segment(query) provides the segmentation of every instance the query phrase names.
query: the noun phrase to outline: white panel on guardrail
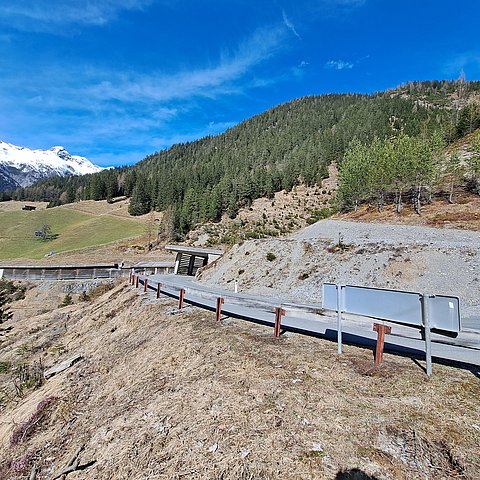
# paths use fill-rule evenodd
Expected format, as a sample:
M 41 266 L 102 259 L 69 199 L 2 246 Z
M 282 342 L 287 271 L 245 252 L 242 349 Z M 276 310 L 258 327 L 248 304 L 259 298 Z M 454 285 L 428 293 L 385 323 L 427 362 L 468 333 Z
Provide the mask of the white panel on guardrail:
M 358 286 L 344 285 L 343 290 L 343 301 L 342 310 L 347 313 L 357 314 L 400 323 L 417 326 L 422 326 L 423 322 L 421 300 L 422 294 L 414 292 L 409 292 Z M 461 328 L 459 297 L 436 295 L 431 295 L 429 302 L 430 328 L 453 332 L 459 332 Z M 336 284 L 324 283 L 322 308 L 337 310 Z

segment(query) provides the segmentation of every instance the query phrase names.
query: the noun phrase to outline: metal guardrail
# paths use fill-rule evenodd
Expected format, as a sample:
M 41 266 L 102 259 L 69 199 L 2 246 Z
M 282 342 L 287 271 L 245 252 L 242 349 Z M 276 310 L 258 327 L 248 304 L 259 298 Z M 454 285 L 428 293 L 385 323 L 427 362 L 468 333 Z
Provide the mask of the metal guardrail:
M 306 305 L 286 303 L 273 306 L 272 299 L 266 297 L 262 301 L 259 297 L 211 289 L 197 285 L 192 286 L 192 282 L 186 279 L 182 280 L 173 276 L 148 276 L 130 275 L 131 284 L 142 287 L 145 292 L 149 290 L 156 291 L 157 298 L 162 294 L 179 300 L 179 307 L 182 308 L 184 302 L 216 312 L 217 320 L 222 312 L 226 316 L 238 318 L 274 327 L 275 335 L 282 329 L 337 340 L 341 354 L 342 339 L 351 343 L 373 346 L 378 345 L 377 333 L 372 330 L 372 318 L 348 315 L 343 318 L 340 311 L 340 324 L 334 317 L 326 315 L 319 305 Z M 480 366 L 480 331 L 460 332 L 456 339 L 428 329 L 430 340 L 426 342 L 424 329 L 419 326 L 398 324 L 385 342 L 385 349 L 414 356 L 427 355 L 427 373 L 431 375 L 431 358 L 436 358 Z
M 431 334 L 432 329 L 436 329 L 439 333 L 449 335 L 453 334 L 457 335 L 461 330 L 460 301 L 458 297 L 439 295 L 424 294 L 413 292 L 358 286 L 324 283 L 322 289 L 323 308 L 337 311 L 337 330 L 341 333 L 342 323 L 342 312 L 360 315 L 388 321 L 422 329 L 424 335 L 427 366 L 427 374 L 430 375 L 432 371 Z M 338 347 L 339 353 L 341 353 L 341 334 L 339 334 Z
M 322 307 L 338 311 L 338 298 L 340 293 L 340 303 L 342 311 L 414 326 L 424 326 L 425 322 L 422 303 L 425 296 L 429 297 L 430 328 L 457 333 L 462 330 L 460 311 L 460 302 L 458 297 L 441 295 L 431 295 L 414 292 L 349 285 L 338 285 L 330 283 L 323 283 Z

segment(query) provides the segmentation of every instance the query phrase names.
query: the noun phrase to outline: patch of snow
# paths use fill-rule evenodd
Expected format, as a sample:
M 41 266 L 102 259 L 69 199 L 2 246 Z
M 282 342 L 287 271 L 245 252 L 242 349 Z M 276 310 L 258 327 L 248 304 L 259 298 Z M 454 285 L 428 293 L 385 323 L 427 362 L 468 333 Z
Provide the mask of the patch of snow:
M 48 150 L 34 150 L 24 147 L 20 147 L 6 142 L 0 141 L 0 165 L 4 175 L 7 175 L 22 187 L 30 185 L 36 181 L 52 176 L 81 175 L 98 172 L 104 169 L 103 168 L 93 164 L 87 158 L 75 155 L 71 155 L 63 146 L 55 146 Z

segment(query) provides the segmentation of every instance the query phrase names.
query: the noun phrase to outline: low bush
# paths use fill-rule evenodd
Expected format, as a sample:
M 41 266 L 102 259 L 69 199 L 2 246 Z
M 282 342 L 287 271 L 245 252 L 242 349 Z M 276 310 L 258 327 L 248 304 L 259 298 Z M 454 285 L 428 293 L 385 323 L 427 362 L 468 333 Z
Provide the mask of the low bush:
M 26 420 L 18 425 L 14 430 L 10 442 L 12 446 L 17 445 L 26 441 L 39 429 L 40 429 L 47 419 L 52 407 L 58 399 L 58 397 L 51 396 L 46 398 L 39 403 L 34 413 Z

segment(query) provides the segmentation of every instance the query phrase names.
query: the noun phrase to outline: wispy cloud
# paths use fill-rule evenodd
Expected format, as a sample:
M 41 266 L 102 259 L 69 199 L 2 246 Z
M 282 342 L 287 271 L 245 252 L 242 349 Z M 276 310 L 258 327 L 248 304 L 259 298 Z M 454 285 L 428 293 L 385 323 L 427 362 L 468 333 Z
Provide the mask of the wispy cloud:
M 59 27 L 65 27 L 91 25 L 104 25 L 116 17 L 119 12 L 143 9 L 153 2 L 150 0 L 97 0 L 93 2 L 89 0 L 17 0 L 13 2 L 5 2 L 0 4 L 0 23 L 22 30 L 55 32 L 61 34 Z
M 285 11 L 286 10 L 282 10 L 283 23 L 298 39 L 302 40 L 302 38 L 297 31 L 295 27 L 288 17 Z
M 99 101 L 117 100 L 124 102 L 168 102 L 174 100 L 186 99 L 197 96 L 213 98 L 230 93 L 241 93 L 241 86 L 236 82 L 254 67 L 272 56 L 281 43 L 282 29 L 264 29 L 257 32 L 251 37 L 240 45 L 237 51 L 230 54 L 224 54 L 218 63 L 209 67 L 196 69 L 170 74 L 164 74 L 157 72 L 146 75 L 140 75 L 136 73 L 126 74 L 113 74 L 109 78 L 89 87 L 85 93 Z
M 458 76 L 462 71 L 466 74 L 467 80 L 469 75 L 473 77 L 477 76 L 480 72 L 480 51 L 466 51 L 468 52 L 463 52 L 451 57 L 444 67 L 445 73 L 451 76 Z
M 368 0 L 323 0 L 323 3 L 329 5 L 333 6 L 350 7 L 359 7 L 364 5 L 367 1 Z
M 332 60 L 325 63 L 324 68 L 334 70 L 340 70 L 351 69 L 355 66 L 354 65 L 353 63 L 341 60 Z
M 324 66 L 325 69 L 336 70 L 348 70 L 352 69 L 370 58 L 370 55 L 366 55 L 352 62 L 348 61 L 340 60 L 332 60 L 325 63 Z
M 38 148 L 59 144 L 78 149 L 74 153 L 84 154 L 93 151 L 92 159 L 106 165 L 111 157 L 107 155 L 102 162 L 102 154 L 118 150 L 119 157 L 114 162 L 131 161 L 129 156 L 124 158 L 118 143 L 132 142 L 131 151 L 144 152 L 143 156 L 155 149 L 164 148 L 173 142 L 192 140 L 208 134 L 215 134 L 233 125 L 229 119 L 222 118 L 212 123 L 207 117 L 212 104 L 209 99 L 225 102 L 234 95 L 243 95 L 262 86 L 254 82 L 258 75 L 257 67 L 281 51 L 283 41 L 286 37 L 286 29 L 281 25 L 273 28 L 259 30 L 239 44 L 236 49 L 224 52 L 219 57 L 217 61 L 205 66 L 169 73 L 160 71 L 128 72 L 82 65 L 53 64 L 30 75 L 28 65 L 23 73 L 19 71 L 8 73 L 7 65 L 0 58 L 0 69 L 7 73 L 0 77 L 0 111 L 13 112 L 8 118 L 0 116 L 0 136 L 15 143 L 15 136 L 20 132 L 25 140 L 22 145 Z M 191 120 L 200 110 L 204 118 L 204 128 L 192 127 Z M 32 144 L 28 138 L 38 138 L 37 131 L 42 131 L 42 141 L 45 145 Z M 97 151 L 95 144 L 103 145 L 103 151 Z

